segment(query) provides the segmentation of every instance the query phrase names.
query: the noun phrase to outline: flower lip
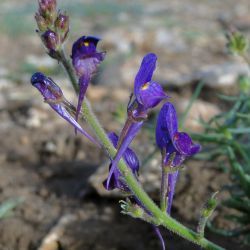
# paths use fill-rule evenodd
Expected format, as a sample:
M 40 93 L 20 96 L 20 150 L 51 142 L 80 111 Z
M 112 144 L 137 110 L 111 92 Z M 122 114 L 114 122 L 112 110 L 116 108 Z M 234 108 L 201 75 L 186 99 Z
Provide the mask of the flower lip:
M 82 58 L 85 58 L 93 55 L 93 53 L 96 53 L 96 47 L 98 43 L 101 39 L 93 36 L 82 36 L 75 42 L 74 43 L 72 47 L 72 57 L 73 59 L 76 55 L 77 56 L 81 55 Z
M 138 93 L 139 98 L 143 106 L 147 109 L 152 108 L 158 105 L 160 102 L 168 97 L 164 92 L 164 91 L 161 85 L 155 82 L 151 81 L 141 86 L 141 87 Z
M 95 72 L 96 72 L 97 68 L 101 62 L 102 61 L 103 61 L 105 56 L 105 52 L 100 52 L 96 50 L 97 43 L 101 40 L 100 39 L 96 37 L 90 36 L 82 36 L 75 42 L 74 43 L 72 47 L 72 54 L 71 56 L 73 65 L 78 76 L 82 76 L 88 74 L 90 78 Z
M 177 132 L 172 139 L 174 145 L 177 150 L 182 154 L 187 156 L 191 156 L 199 152 L 201 148 L 202 147 L 198 144 L 193 144 L 191 137 L 186 133 L 182 132 Z

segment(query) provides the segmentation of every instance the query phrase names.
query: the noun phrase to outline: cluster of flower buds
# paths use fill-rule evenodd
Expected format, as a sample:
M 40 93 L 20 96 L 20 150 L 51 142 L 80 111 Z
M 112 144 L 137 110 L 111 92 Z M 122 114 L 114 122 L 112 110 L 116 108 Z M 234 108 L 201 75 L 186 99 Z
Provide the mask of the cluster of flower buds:
M 58 57 L 58 52 L 60 48 L 65 41 L 68 35 L 69 31 L 69 17 L 65 14 L 60 13 L 56 8 L 57 5 L 56 0 L 39 0 L 39 7 L 38 11 L 35 15 L 36 23 L 37 21 L 38 30 L 37 30 L 41 37 L 44 44 L 48 51 L 48 53 L 51 57 L 56 58 Z

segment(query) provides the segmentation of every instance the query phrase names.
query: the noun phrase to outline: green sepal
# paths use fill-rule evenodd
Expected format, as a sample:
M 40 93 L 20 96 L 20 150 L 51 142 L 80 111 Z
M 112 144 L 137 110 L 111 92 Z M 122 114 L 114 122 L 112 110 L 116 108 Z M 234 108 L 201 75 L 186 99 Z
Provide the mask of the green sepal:
M 206 225 L 208 220 L 212 214 L 217 205 L 217 201 L 216 196 L 218 194 L 218 190 L 217 192 L 213 193 L 210 199 L 208 199 L 208 200 L 204 206 L 201 211 L 201 215 L 197 229 L 197 233 L 201 236 L 199 237 L 204 237 L 204 233 Z

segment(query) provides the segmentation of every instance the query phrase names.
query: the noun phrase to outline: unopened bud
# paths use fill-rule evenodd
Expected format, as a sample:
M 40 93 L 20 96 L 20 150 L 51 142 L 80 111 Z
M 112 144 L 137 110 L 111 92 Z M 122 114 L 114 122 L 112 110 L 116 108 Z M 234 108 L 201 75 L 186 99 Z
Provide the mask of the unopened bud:
M 48 24 L 44 18 L 45 17 L 41 16 L 38 12 L 37 14 L 36 12 L 35 17 L 39 31 L 43 32 L 46 31 L 47 27 L 48 29 Z
M 50 78 L 46 76 L 42 73 L 40 72 L 36 72 L 31 78 L 31 84 L 37 88 L 41 93 L 45 99 L 46 100 L 50 100 L 50 101 L 54 100 L 55 101 L 60 100 L 63 98 L 63 94 L 61 88 Z
M 39 12 L 40 16 L 42 16 L 45 20 L 46 21 L 48 26 L 46 27 L 52 27 L 56 18 L 57 14 L 56 9 L 56 4 L 57 6 L 56 0 L 39 0 Z
M 56 0 L 39 0 L 39 10 L 41 13 L 41 14 L 50 12 L 54 12 L 56 11 L 56 7 L 57 3 Z
M 44 43 L 44 44 L 48 50 L 52 50 L 56 51 L 58 48 L 59 44 L 59 40 L 57 34 L 51 30 L 48 30 L 42 34 L 42 39 Z
M 57 18 L 55 22 L 55 27 L 57 31 L 60 36 L 60 39 L 62 43 L 66 40 L 69 30 L 69 16 L 60 13 Z

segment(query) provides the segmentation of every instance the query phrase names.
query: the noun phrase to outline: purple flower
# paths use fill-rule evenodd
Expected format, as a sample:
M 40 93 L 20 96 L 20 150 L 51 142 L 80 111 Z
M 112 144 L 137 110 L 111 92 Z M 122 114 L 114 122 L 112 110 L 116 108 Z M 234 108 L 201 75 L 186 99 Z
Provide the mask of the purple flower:
M 161 85 L 153 81 L 152 80 L 153 72 L 155 71 L 157 58 L 155 54 L 151 53 L 148 53 L 143 59 L 139 70 L 136 76 L 134 84 L 134 94 L 136 98 L 136 102 L 142 106 L 141 108 L 147 109 L 152 108 L 159 104 L 162 100 L 167 98 L 166 94 L 165 94 Z
M 90 36 L 83 36 L 77 40 L 73 45 L 72 50 L 72 61 L 75 71 L 79 78 L 79 93 L 77 109 L 76 116 L 76 120 L 77 120 L 79 112 L 80 112 L 85 93 L 86 93 L 87 88 L 92 76 L 96 72 L 97 68 L 102 61 L 103 61 L 105 56 L 105 52 L 98 52 L 96 49 L 98 43 L 100 39 Z
M 74 66 L 76 72 L 79 77 L 80 77 L 87 74 L 91 76 L 92 76 L 92 74 L 96 72 L 98 65 L 103 61 L 105 56 L 105 52 L 98 52 L 96 49 L 97 45 L 100 40 L 100 39 L 95 37 L 89 36 L 82 36 L 75 42 L 74 43 L 72 49 L 72 62 Z
M 45 46 L 48 50 L 48 52 L 51 57 L 55 58 L 56 52 L 58 49 L 60 45 L 60 41 L 58 35 L 58 34 L 53 31 L 49 29 L 41 35 L 41 37 Z
M 194 144 L 190 136 L 186 133 L 182 132 L 178 132 L 178 125 L 177 114 L 173 104 L 167 102 L 162 107 L 158 116 L 157 124 L 156 129 L 156 143 L 163 153 L 165 150 L 165 156 L 164 163 L 168 165 L 170 158 L 174 153 L 174 158 L 170 165 L 173 167 L 178 166 L 182 164 L 182 163 L 186 158 L 191 156 L 197 153 L 201 150 L 201 146 L 198 144 Z M 170 213 L 171 206 L 173 198 L 175 185 L 177 180 L 178 175 L 178 171 L 174 172 L 175 173 L 168 174 L 168 184 L 170 192 L 168 194 L 168 213 Z
M 121 190 L 125 191 L 129 191 L 128 187 L 122 179 L 122 176 L 118 168 L 116 168 L 113 172 L 110 177 L 110 182 L 108 186 L 107 184 L 107 180 L 104 181 L 104 186 L 107 190 L 111 190 L 115 188 L 121 189 Z M 139 170 L 139 161 L 136 155 L 132 149 L 128 148 L 126 148 L 125 153 L 124 151 L 123 157 L 126 163 L 129 167 L 136 177 Z M 117 148 L 118 140 L 119 139 L 117 135 L 114 133 L 112 132 L 108 134 L 110 140 L 115 148 Z M 110 163 L 110 167 L 111 169 L 111 165 Z
M 100 146 L 98 142 L 91 136 L 85 131 L 82 128 L 75 120 L 72 116 L 69 111 L 70 110 L 74 109 L 74 106 L 71 104 L 64 98 L 63 93 L 59 86 L 50 78 L 39 72 L 36 72 L 31 78 L 31 84 L 38 89 L 44 98 L 44 101 L 48 103 L 51 107 L 53 109 L 63 118 L 72 125 L 77 130 L 85 136 L 91 141 L 99 146 Z
M 150 109 L 154 107 L 160 103 L 164 99 L 169 98 L 164 92 L 162 87 L 157 83 L 152 80 L 153 73 L 156 67 L 157 58 L 155 54 L 149 52 L 143 59 L 139 70 L 135 78 L 134 87 L 134 93 L 135 99 L 128 106 L 128 115 L 127 120 L 124 126 L 119 139 L 118 151 L 112 163 L 109 176 L 107 180 L 107 187 L 108 187 L 112 173 L 114 172 L 117 165 L 123 154 L 131 142 L 140 130 L 145 120 Z

